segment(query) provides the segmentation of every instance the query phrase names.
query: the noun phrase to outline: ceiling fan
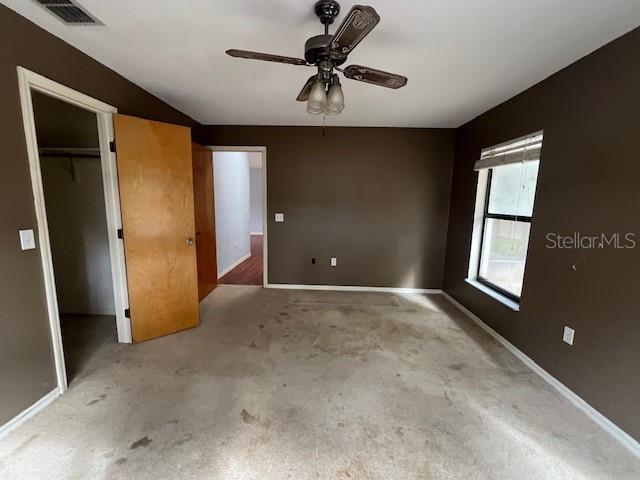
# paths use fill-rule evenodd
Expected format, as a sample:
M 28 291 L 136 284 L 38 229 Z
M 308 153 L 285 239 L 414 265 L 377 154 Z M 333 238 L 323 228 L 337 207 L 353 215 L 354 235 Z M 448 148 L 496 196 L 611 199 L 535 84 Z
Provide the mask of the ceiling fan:
M 304 59 L 235 49 L 226 50 L 227 54 L 233 57 L 268 61 L 301 66 L 310 66 L 317 67 L 318 72 L 309 78 L 297 97 L 297 101 L 307 102 L 307 112 L 315 114 L 337 115 L 344 109 L 344 97 L 338 76 L 333 70 L 343 73 L 346 78 L 394 89 L 402 88 L 407 82 L 407 77 L 359 65 L 350 65 L 344 69 L 340 68 L 352 51 L 379 22 L 380 17 L 372 6 L 354 5 L 333 35 L 329 35 L 329 27 L 340 12 L 340 4 L 334 0 L 318 0 L 314 8 L 315 12 L 324 26 L 324 34 L 313 36 L 306 41 Z

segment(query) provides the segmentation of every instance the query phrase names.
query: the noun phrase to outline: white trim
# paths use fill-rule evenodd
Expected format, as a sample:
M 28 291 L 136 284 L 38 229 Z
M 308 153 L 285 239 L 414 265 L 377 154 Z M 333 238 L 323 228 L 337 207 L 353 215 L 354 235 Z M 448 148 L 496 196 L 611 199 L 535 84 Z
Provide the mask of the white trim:
M 58 307 L 52 258 L 37 142 L 31 91 L 35 90 L 76 106 L 96 113 L 103 172 L 103 182 L 105 193 L 105 206 L 107 213 L 107 221 L 115 300 L 118 335 L 120 341 L 127 341 L 127 329 L 130 337 L 130 325 L 128 319 L 124 318 L 124 311 L 121 307 L 127 304 L 126 275 L 121 242 L 117 238 L 117 229 L 121 224 L 118 198 L 117 176 L 115 170 L 115 157 L 109 151 L 109 140 L 113 138 L 112 116 L 117 110 L 113 107 L 28 70 L 18 66 L 17 71 L 23 121 L 38 231 L 38 238 L 43 274 L 58 386 L 60 393 L 64 393 L 67 387 L 63 346 L 61 337 L 59 311 Z
M 250 232 L 250 236 L 254 236 L 263 235 L 263 232 Z
M 248 253 L 230 265 L 221 272 L 220 271 L 217 275 L 218 280 L 219 279 L 225 275 L 239 265 L 251 257 L 251 253 Z
M 516 312 L 520 311 L 520 305 L 506 296 L 491 288 L 474 279 L 470 278 L 466 278 L 464 281 L 500 303 L 504 305 L 508 308 Z
M 125 310 L 129 308 L 126 265 L 125 260 L 124 243 L 122 239 L 118 238 L 118 230 L 122 228 L 122 222 L 116 158 L 116 154 L 110 151 L 109 141 L 115 138 L 112 114 L 102 114 L 97 112 L 100 143 L 102 173 L 106 212 L 106 216 L 109 245 L 110 258 L 114 292 L 114 304 L 115 308 L 118 339 L 119 343 L 132 343 L 131 320 L 125 316 Z
M 596 423 L 619 442 L 633 454 L 640 458 L 640 443 L 608 419 L 575 393 L 541 367 L 533 360 L 484 322 L 472 312 L 461 304 L 447 293 L 443 290 L 442 295 L 481 328 L 506 348 L 535 373 L 538 375 Z
M 215 152 L 215 151 L 222 152 L 264 152 L 267 148 L 264 146 L 236 146 L 230 145 L 232 146 L 207 145 L 206 148 L 208 148 Z
M 480 170 L 477 176 L 478 180 L 477 182 L 476 197 L 473 218 L 472 237 L 468 268 L 468 278 L 475 279 L 478 275 L 480 259 L 480 249 L 482 241 L 484 218 L 484 207 L 486 199 L 488 178 L 488 170 Z
M 24 424 L 28 420 L 46 407 L 56 399 L 61 393 L 58 388 L 56 388 L 47 394 L 35 403 L 33 404 L 0 427 L 0 440 L 12 431 Z
M 210 145 L 206 147 L 215 152 L 258 152 L 262 153 L 262 184 L 263 182 L 262 194 L 263 228 L 263 256 L 263 287 L 268 287 L 268 237 L 267 233 L 268 227 L 267 189 L 267 150 L 266 146 L 214 146 Z M 229 271 L 225 270 L 223 273 L 217 275 L 219 279 L 223 274 Z
M 319 285 L 276 284 L 267 284 L 264 288 L 279 289 L 304 290 L 342 291 L 357 292 L 402 293 L 405 294 L 441 294 L 443 290 L 437 289 L 424 289 L 416 288 L 394 287 L 380 287 L 358 286 Z

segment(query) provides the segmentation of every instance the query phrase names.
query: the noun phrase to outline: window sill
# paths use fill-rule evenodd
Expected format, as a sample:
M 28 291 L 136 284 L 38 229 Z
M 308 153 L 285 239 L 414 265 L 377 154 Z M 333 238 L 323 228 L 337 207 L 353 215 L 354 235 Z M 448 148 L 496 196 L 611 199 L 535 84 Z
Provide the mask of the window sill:
M 520 311 L 520 305 L 516 302 L 474 279 L 468 278 L 464 280 L 472 286 L 514 311 Z

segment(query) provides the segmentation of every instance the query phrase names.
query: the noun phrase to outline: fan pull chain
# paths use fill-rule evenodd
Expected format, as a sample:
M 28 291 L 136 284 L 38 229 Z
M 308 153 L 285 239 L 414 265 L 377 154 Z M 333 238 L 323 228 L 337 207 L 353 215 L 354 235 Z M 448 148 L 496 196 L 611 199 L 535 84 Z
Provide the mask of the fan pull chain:
M 326 136 L 325 133 L 326 120 L 326 116 L 324 113 L 322 116 L 322 137 L 324 138 Z

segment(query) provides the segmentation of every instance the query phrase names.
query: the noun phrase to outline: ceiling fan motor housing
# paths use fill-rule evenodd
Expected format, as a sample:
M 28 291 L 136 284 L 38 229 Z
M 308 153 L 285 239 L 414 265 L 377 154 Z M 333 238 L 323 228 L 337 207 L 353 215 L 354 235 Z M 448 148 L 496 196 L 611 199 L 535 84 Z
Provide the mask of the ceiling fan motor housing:
M 333 38 L 333 35 L 318 35 L 310 38 L 305 42 L 305 60 L 310 64 L 317 64 L 321 61 L 331 59 L 334 66 L 343 64 L 346 60 L 346 56 L 337 57 L 329 54 L 329 50 L 328 48 Z

